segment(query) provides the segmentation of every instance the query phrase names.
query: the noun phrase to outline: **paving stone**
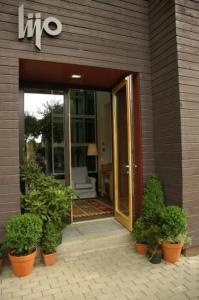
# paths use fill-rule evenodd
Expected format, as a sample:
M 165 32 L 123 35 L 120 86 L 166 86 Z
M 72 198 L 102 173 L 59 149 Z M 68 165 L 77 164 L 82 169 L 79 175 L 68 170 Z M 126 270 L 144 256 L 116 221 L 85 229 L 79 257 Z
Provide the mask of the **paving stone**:
M 51 296 L 49 295 L 47 296 L 42 296 L 41 298 L 37 298 L 37 300 L 54 300 L 54 298 L 51 294 Z M 28 300 L 28 299 L 27 298 L 27 300 Z
M 193 288 L 190 290 L 186 290 L 185 293 L 189 298 L 190 299 L 195 298 L 193 297 L 198 297 L 199 300 L 199 286 L 198 286 L 194 288 Z
M 177 294 L 179 295 L 175 295 L 170 298 L 172 300 L 182 300 L 193 299 L 191 298 L 190 298 L 183 294 Z
M 22 297 L 23 299 L 24 300 L 28 300 L 26 299 L 31 300 L 36 300 L 40 298 L 42 298 L 42 296 L 43 296 L 41 292 L 34 292 L 36 293 L 28 294 L 28 297 L 27 296 L 27 295 L 26 295 Z
M 8 300 L 13 299 L 13 297 L 12 293 L 9 293 L 5 294 L 0 294 L 0 299 L 3 300 Z M 21 298 L 22 300 L 22 297 Z

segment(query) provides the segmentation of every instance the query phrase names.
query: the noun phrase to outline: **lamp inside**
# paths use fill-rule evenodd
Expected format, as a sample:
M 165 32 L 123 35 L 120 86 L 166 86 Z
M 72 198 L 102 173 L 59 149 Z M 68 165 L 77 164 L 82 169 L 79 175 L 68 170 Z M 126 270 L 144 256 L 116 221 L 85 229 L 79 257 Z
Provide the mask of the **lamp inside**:
M 87 155 L 90 156 L 97 156 L 98 154 L 97 145 L 94 143 L 88 145 Z

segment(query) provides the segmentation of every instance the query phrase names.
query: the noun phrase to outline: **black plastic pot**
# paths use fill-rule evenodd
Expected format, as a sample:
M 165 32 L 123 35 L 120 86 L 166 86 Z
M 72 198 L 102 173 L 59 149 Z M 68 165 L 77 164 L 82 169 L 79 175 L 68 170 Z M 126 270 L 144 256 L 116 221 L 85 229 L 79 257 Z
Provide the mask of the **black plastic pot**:
M 149 253 L 149 261 L 153 264 L 157 264 L 161 263 L 162 257 L 162 252 L 160 251 L 156 252 Z

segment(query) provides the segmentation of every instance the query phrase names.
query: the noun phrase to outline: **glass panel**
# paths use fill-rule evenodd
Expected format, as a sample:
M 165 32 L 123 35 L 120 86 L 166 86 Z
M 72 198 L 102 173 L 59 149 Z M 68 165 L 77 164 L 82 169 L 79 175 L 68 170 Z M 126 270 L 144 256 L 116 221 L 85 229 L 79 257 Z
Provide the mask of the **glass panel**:
M 72 159 L 72 167 L 76 167 L 87 166 L 89 172 L 96 172 L 97 160 L 95 156 L 87 156 L 87 151 L 89 143 L 96 143 L 96 120 L 95 97 L 95 92 L 91 90 L 82 90 L 74 89 L 70 91 L 71 109 L 71 143 L 72 149 L 71 153 Z
M 71 105 L 71 114 L 76 115 L 93 115 L 95 114 L 95 110 L 94 91 L 90 90 L 72 90 L 70 91 Z
M 72 147 L 72 167 L 77 167 L 86 166 L 86 156 L 85 147 Z
M 86 90 L 85 93 L 85 114 L 88 115 L 95 115 L 95 108 L 94 95 L 94 91 L 88 90 Z
M 34 155 L 36 160 L 39 163 L 45 173 L 54 175 L 58 178 L 64 179 L 64 95 L 47 94 L 29 93 L 24 93 L 24 152 L 26 157 L 29 158 Z
M 94 143 L 95 141 L 95 119 L 88 119 L 72 118 L 71 123 L 71 137 L 72 143 Z
M 84 95 L 83 91 L 79 90 L 72 90 L 70 91 L 71 103 L 71 114 L 84 114 Z
M 89 147 L 80 146 L 74 147 L 76 146 L 72 146 L 72 167 L 78 167 L 87 166 L 89 172 L 95 172 L 96 170 L 96 157 L 94 156 L 87 156 L 87 148 Z
M 53 158 L 54 156 L 54 162 L 53 160 L 54 164 L 53 168 L 54 170 L 54 174 L 60 174 L 58 175 L 64 174 L 64 147 L 54 147 L 54 153 Z
M 116 95 L 116 111 L 117 115 L 116 122 L 117 137 L 118 165 L 118 206 L 119 211 L 126 215 L 127 217 L 129 214 L 129 181 L 128 154 L 128 143 L 127 120 L 127 116 L 126 93 L 126 89 L 124 86 Z

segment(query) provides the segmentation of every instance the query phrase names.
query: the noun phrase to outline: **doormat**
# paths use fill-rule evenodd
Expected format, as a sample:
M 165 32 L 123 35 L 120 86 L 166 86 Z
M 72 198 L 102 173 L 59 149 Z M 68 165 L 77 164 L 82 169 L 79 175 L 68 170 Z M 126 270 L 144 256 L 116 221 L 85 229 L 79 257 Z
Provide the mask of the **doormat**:
M 73 206 L 73 218 L 91 217 L 95 216 L 112 215 L 113 213 L 113 209 L 110 204 L 105 203 L 101 200 L 97 199 L 81 199 L 83 200 L 78 200 L 74 201 Z

